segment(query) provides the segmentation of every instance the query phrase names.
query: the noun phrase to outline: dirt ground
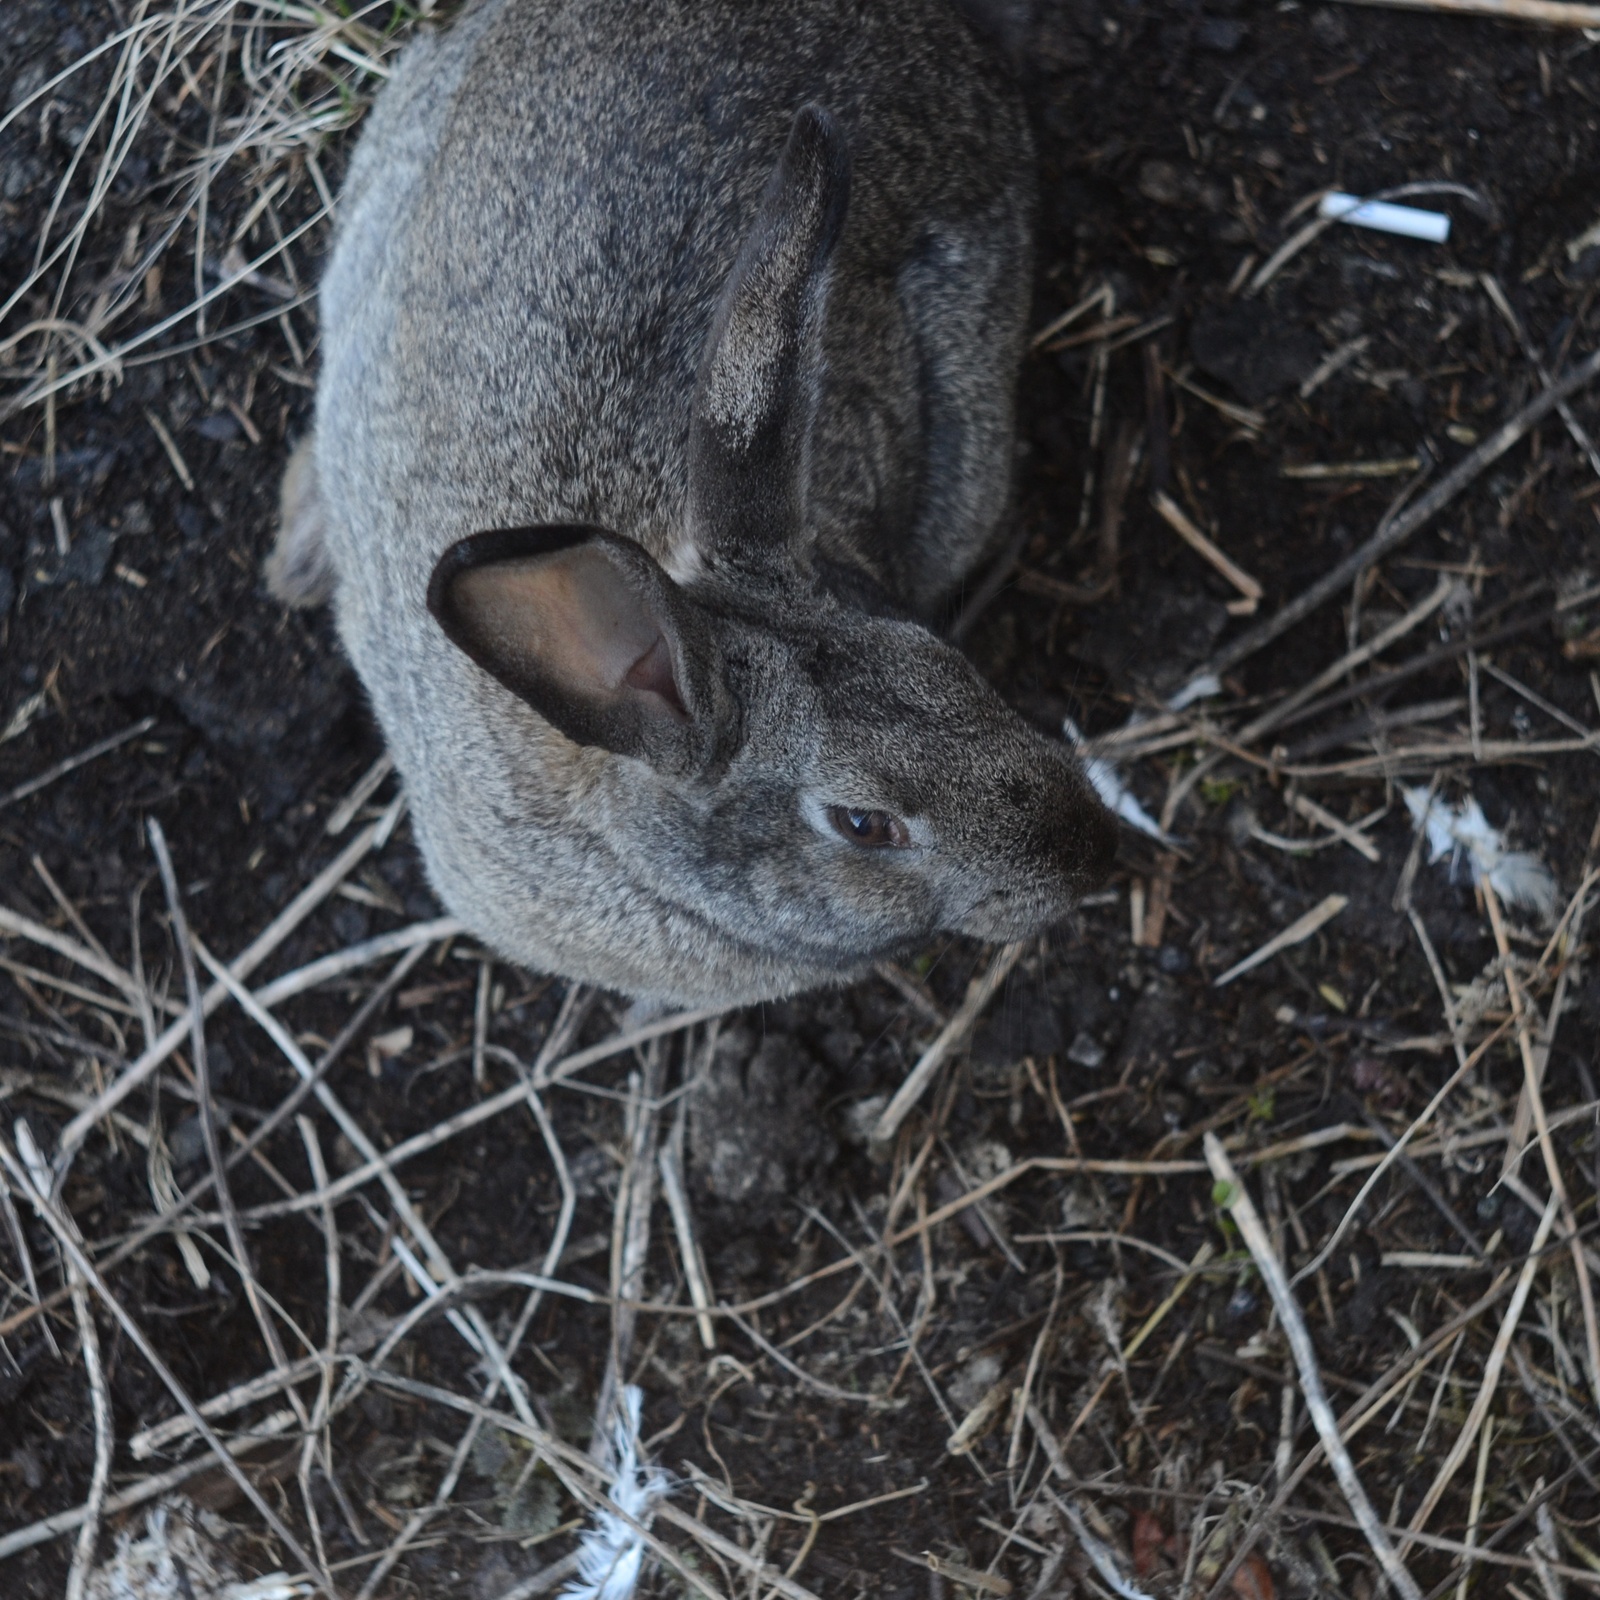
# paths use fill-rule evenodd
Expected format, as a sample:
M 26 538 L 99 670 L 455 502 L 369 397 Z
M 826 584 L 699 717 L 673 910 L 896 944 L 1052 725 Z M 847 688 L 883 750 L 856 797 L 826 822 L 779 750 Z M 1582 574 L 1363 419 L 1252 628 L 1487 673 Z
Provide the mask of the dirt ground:
M 694 1232 L 720 1318 L 708 1350 L 692 1317 L 640 1313 L 627 1375 L 644 1389 L 643 1432 L 683 1508 L 770 1571 L 764 1580 L 666 1520 L 655 1532 L 718 1593 L 762 1595 L 775 1573 L 823 1597 L 1090 1594 L 1375 1595 L 1379 1568 L 1326 1461 L 1293 1475 L 1316 1441 L 1279 1314 L 1202 1156 L 1202 1134 L 1223 1135 L 1291 1273 L 1328 1397 L 1345 1430 L 1382 1395 L 1349 1451 L 1378 1519 L 1398 1546 L 1458 1441 L 1462 1451 L 1403 1556 L 1422 1594 L 1454 1590 L 1469 1543 L 1475 1592 L 1550 1596 L 1600 1586 L 1600 1454 L 1583 1253 L 1596 1228 L 1600 981 L 1581 930 L 1600 805 L 1600 468 L 1595 393 L 1581 389 L 1361 579 L 1223 675 L 1221 696 L 1171 715 L 1162 699 L 1359 547 L 1400 492 L 1424 493 L 1598 341 L 1600 53 L 1582 32 L 1331 5 L 1046 0 L 1024 54 L 1042 161 L 1035 325 L 1100 297 L 1030 356 L 1022 381 L 1017 562 L 965 638 L 976 662 L 1044 729 L 1072 717 L 1171 838 L 1126 830 L 1113 885 L 1022 957 L 893 1140 L 870 1139 L 876 1115 L 995 954 L 951 940 L 852 990 L 757 1008 L 598 1063 L 543 1095 L 576 1209 L 524 1105 L 406 1160 L 399 1179 L 454 1268 L 539 1272 L 560 1227 L 559 1278 L 603 1300 L 614 1292 L 627 1192 L 680 1121 Z M 112 50 L 30 102 L 51 76 L 142 16 L 129 0 L 8 0 L 0 92 L 1 214 L 0 422 L 0 1040 L 0 1096 L 50 1157 L 67 1122 L 147 1043 L 147 993 L 181 1003 L 185 984 L 145 823 L 160 820 L 197 940 L 230 960 L 396 796 L 390 778 L 336 837 L 328 821 L 383 748 L 325 616 L 286 615 L 260 586 L 279 475 L 311 408 L 323 204 L 371 79 L 331 54 L 315 90 L 343 108 L 314 139 L 262 138 L 216 168 L 197 224 L 191 178 L 246 113 L 249 5 L 160 85 L 103 194 L 90 182 L 117 124 Z M 375 995 L 326 1081 L 382 1152 L 517 1083 L 563 1013 L 564 987 L 449 938 L 387 984 L 400 947 L 276 1008 L 314 1061 Z M 188 1043 L 83 1144 L 60 1197 L 120 1305 L 196 1401 L 272 1367 L 218 1222 L 202 1286 L 168 1229 L 118 1254 L 154 1212 L 155 1168 L 181 1193 L 210 1171 Z M 309 1505 L 346 1593 L 440 1488 L 467 1419 L 416 1386 L 482 1397 L 486 1363 L 443 1313 L 423 1318 L 331 1428 L 302 1498 L 298 1426 L 241 1459 L 298 1538 Z M 57 1245 L 13 1178 L 0 1256 L 0 1537 L 85 1501 L 97 1450 L 79 1329 Z M 568 1553 L 582 1508 L 512 1435 L 491 1430 L 378 1593 L 497 1600 Z M 439 914 L 402 821 L 274 951 L 251 983 Z M 612 1345 L 610 1310 L 547 1293 L 511 1360 L 542 1426 L 582 1450 Z M 398 1256 L 392 1200 L 372 1182 L 338 1202 L 346 1346 L 359 1357 L 420 1299 Z M 1465 861 L 1428 859 L 1405 790 L 1481 811 L 1553 877 L 1545 910 L 1485 899 Z M 325 1238 L 315 1209 L 246 1219 L 255 1281 L 316 1351 L 326 1336 Z M 206 1055 L 223 1141 L 256 1128 L 296 1082 L 280 1048 L 235 1004 L 208 1022 Z M 178 1407 L 121 1322 L 96 1301 L 119 1490 L 202 1452 L 189 1439 L 136 1460 L 127 1441 Z M 1442 246 L 1337 225 L 1273 264 L 1328 187 L 1363 195 L 1426 181 L 1453 228 Z M 293 1116 L 229 1174 L 241 1214 L 318 1185 Z M 184 1489 L 227 1521 L 242 1572 L 297 1565 L 215 1466 Z M 633 1299 L 687 1306 L 681 1233 L 658 1201 Z M 61 1594 L 73 1540 L 38 1542 L 0 1564 L 0 1593 Z M 1436 593 L 1438 606 L 1261 733 L 1250 723 Z M 1458 1068 L 1457 1044 L 1477 1058 L 1319 1261 L 1378 1159 Z M 1258 609 L 1155 511 L 1162 495 L 1260 586 Z M 1333 895 L 1346 903 L 1314 933 L 1221 987 L 1220 975 Z M 141 977 L 141 997 L 17 926 L 21 916 Z M 528 1288 L 499 1285 L 471 1297 L 496 1340 L 510 1339 Z M 1501 1331 L 1555 1173 L 1565 1188 L 1510 1331 Z M 605 996 L 576 1013 L 568 1050 L 616 1035 L 626 1007 Z M 302 1106 L 335 1173 L 364 1160 L 324 1107 Z M 347 37 L 378 55 L 407 24 L 383 5 Z M 14 788 L 130 728 L 117 746 L 22 796 Z M 46 398 L 51 382 L 169 320 L 170 326 Z M 281 1393 L 216 1418 L 229 1436 L 283 1405 Z M 285 236 L 293 241 L 248 279 L 190 305 Z M 658 1563 L 640 1593 L 694 1592 Z M 74 256 L 34 269 L 85 218 Z M 143 1515 L 109 1514 L 101 1554 Z

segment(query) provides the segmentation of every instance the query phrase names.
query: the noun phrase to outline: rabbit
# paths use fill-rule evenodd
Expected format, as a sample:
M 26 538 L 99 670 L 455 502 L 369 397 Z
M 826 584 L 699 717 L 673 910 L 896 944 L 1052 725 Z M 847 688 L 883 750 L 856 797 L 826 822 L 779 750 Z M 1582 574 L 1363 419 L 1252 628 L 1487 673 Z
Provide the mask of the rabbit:
M 1031 730 L 930 624 L 1006 534 L 1015 396 L 1030 290 L 1033 146 L 1015 86 L 947 0 L 487 0 L 407 45 L 352 155 L 321 299 L 322 360 L 312 429 L 288 467 L 268 587 L 294 605 L 327 600 L 402 772 L 425 865 L 443 903 L 508 960 L 659 1004 L 738 1005 L 844 982 L 944 931 L 1007 941 L 1040 933 L 1108 872 L 1115 826 L 1065 747 Z

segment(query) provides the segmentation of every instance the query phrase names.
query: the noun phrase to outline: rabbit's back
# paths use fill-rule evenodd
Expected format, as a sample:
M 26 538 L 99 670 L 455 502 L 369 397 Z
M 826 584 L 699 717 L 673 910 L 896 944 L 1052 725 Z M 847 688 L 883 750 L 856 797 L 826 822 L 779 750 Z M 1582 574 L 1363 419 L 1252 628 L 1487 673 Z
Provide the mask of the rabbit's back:
M 1027 286 L 1028 135 L 1012 98 L 957 19 L 929 1 L 776 0 L 638 4 L 636 0 L 490 0 L 443 34 L 414 45 L 385 91 L 353 165 L 335 258 L 324 287 L 325 366 L 317 427 L 331 554 L 340 572 L 386 567 L 381 606 L 420 594 L 439 551 L 474 528 L 572 520 L 622 528 L 669 564 L 682 526 L 691 395 L 715 304 L 798 106 L 824 103 L 851 133 L 855 182 L 829 304 L 825 390 L 809 476 L 821 542 L 867 558 L 908 604 L 924 605 L 950 587 L 988 545 L 1001 505 L 938 514 L 930 499 L 996 501 L 1004 482 L 930 484 L 929 455 L 961 477 L 961 450 L 929 415 L 927 367 L 940 364 L 964 407 L 1009 436 L 1010 394 Z

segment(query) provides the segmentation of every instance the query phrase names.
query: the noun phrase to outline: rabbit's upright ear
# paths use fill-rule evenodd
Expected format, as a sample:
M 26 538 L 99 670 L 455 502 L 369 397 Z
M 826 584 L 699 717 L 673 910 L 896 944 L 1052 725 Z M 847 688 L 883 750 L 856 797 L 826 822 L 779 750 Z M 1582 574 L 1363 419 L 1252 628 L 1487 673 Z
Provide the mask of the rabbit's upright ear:
M 440 557 L 429 584 L 428 607 L 452 642 L 571 740 L 642 760 L 673 774 L 691 775 L 712 760 L 727 718 L 728 700 L 717 673 L 714 644 L 700 611 L 640 546 L 599 528 L 560 525 L 492 531 L 460 540 Z
M 803 457 L 820 367 L 820 340 L 831 262 L 848 204 L 849 167 L 843 139 L 832 116 L 814 105 L 798 112 L 749 234 L 734 265 L 713 321 L 699 377 L 690 430 L 689 503 L 691 537 L 701 554 L 757 565 L 796 538 L 801 530 Z

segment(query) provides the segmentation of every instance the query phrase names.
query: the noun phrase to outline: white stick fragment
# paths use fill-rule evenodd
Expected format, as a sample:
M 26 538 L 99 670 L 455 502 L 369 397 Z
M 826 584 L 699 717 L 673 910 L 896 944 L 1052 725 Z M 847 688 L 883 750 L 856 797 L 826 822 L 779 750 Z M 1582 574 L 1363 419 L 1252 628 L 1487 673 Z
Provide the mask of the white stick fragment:
M 0 797 L 0 811 L 46 787 L 57 779 L 149 731 L 158 719 L 152 715 L 114 734 L 100 740 L 18 785 Z
M 1221 987 L 1267 960 L 1280 951 L 1304 941 L 1345 908 L 1349 898 L 1339 894 L 1332 894 L 1244 959 L 1237 963 L 1214 981 L 1214 987 Z
M 1536 913 L 1547 925 L 1554 922 L 1559 906 L 1559 892 L 1553 874 L 1537 855 L 1509 850 L 1502 834 L 1490 825 L 1476 800 L 1469 796 L 1457 806 L 1419 786 L 1403 788 L 1401 793 L 1415 824 L 1426 832 L 1432 863 L 1450 855 L 1452 873 L 1464 856 L 1474 884 L 1486 881 L 1504 903 Z
M 641 1530 L 648 1530 L 656 1505 L 669 1491 L 668 1479 L 659 1469 L 643 1467 L 639 1460 L 639 1433 L 642 1392 L 636 1385 L 624 1387 L 614 1430 L 614 1477 L 607 1495 L 616 1509 L 597 1508 L 592 1525 L 582 1536 L 579 1553 L 579 1581 L 563 1590 L 559 1600 L 629 1600 L 638 1582 L 646 1550 Z
M 1206 672 L 1197 676 L 1168 698 L 1165 709 L 1174 713 L 1180 712 L 1197 701 L 1222 694 L 1223 686 L 1219 677 L 1213 673 Z
M 1068 1520 L 1083 1550 L 1105 1583 L 1123 1600 L 1151 1600 L 1149 1594 L 1121 1575 L 1115 1553 L 1091 1532 L 1082 1514 L 1072 1502 L 1061 1498 L 1052 1493 L 1051 1498 Z
M 89 1383 L 96 1444 L 95 1460 L 85 1513 L 72 1559 L 66 1591 L 67 1600 L 83 1600 L 100 1530 L 115 1447 L 110 1400 L 97 1329 L 82 1278 L 73 1270 L 70 1277 L 73 1304 L 79 1330 L 81 1350 Z
M 1598 220 L 1564 246 L 1569 262 L 1576 263 L 1587 250 L 1600 244 L 1600 220 Z
M 1320 216 L 1373 230 L 1434 243 L 1444 243 L 1449 237 L 1451 218 L 1446 214 L 1378 201 L 1363 201 L 1360 197 L 1331 191 L 1320 200 L 1318 210 Z
M 1080 756 L 1085 775 L 1108 809 L 1131 826 L 1169 847 L 1179 842 L 1161 828 L 1126 787 L 1113 766 L 1105 759 Z M 1083 743 L 1081 732 L 1071 718 L 1063 721 L 1063 733 L 1069 744 L 1078 747 Z
M 331 813 L 325 825 L 325 833 L 332 838 L 343 832 L 386 780 L 393 769 L 393 756 L 386 751 L 366 771 Z
M 685 1278 L 697 1316 L 698 1329 L 703 1346 L 709 1350 L 717 1349 L 714 1323 L 709 1313 L 713 1303 L 693 1226 L 693 1217 L 683 1179 L 680 1153 L 670 1139 L 658 1152 L 658 1163 L 663 1191 L 679 1246 Z
M 1381 854 L 1375 845 L 1355 828 L 1346 823 L 1304 794 L 1294 794 L 1288 803 L 1302 817 L 1323 827 L 1375 865 L 1381 861 Z

